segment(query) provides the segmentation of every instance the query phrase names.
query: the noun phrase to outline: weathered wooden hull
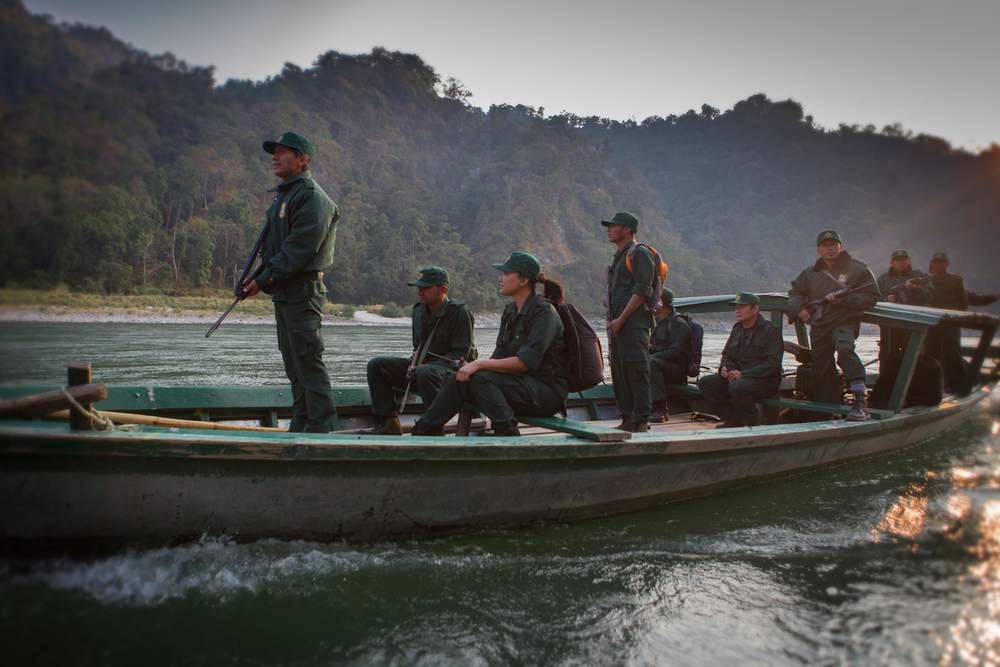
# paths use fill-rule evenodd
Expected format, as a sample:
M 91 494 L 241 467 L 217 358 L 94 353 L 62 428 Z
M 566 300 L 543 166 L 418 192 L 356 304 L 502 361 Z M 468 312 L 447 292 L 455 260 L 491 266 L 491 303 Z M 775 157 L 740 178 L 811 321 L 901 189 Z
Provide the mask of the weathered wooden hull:
M 0 549 L 6 552 L 95 550 L 126 545 L 163 545 L 221 533 L 245 541 L 268 537 L 358 541 L 573 520 L 645 508 L 782 475 L 883 453 L 927 440 L 958 424 L 990 391 L 984 388 L 934 408 L 907 410 L 892 418 L 861 423 L 834 421 L 737 429 L 639 434 L 622 443 L 594 443 L 563 435 L 519 438 L 382 438 L 371 436 L 188 432 L 155 429 L 107 434 L 72 432 L 63 427 L 11 423 L 0 427 Z

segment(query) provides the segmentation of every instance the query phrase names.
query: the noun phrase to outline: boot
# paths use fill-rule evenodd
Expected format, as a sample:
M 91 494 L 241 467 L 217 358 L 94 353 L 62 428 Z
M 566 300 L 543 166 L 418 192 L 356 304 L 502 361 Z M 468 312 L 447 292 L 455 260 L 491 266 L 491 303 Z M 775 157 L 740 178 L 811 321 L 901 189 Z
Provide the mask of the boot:
M 631 432 L 631 420 L 627 417 L 623 417 L 622 422 L 618 425 L 614 427 L 615 429 L 625 431 Z
M 401 425 L 398 417 L 379 417 L 375 427 L 364 433 L 371 435 L 402 435 Z
M 662 401 L 657 401 L 653 403 L 652 415 L 650 421 L 653 423 L 664 423 L 669 421 L 669 414 L 666 400 Z
M 416 436 L 442 436 L 444 435 L 442 427 L 433 427 L 422 419 L 419 419 L 414 425 L 413 429 L 411 431 L 411 435 Z
M 630 432 L 635 433 L 644 433 L 650 431 L 650 425 L 648 421 L 642 421 L 631 424 Z
M 508 422 L 492 422 L 492 433 L 487 435 L 497 436 L 518 437 L 521 435 L 516 421 L 512 421 Z
M 865 421 L 870 419 L 866 396 L 865 392 L 854 392 L 854 396 L 852 406 L 850 411 L 845 418 L 848 421 Z

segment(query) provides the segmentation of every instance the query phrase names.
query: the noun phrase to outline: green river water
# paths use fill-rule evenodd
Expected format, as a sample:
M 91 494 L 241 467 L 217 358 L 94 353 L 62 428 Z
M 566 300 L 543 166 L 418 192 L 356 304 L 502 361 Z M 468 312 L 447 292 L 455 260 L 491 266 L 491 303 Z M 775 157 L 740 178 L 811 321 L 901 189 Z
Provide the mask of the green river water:
M 436 664 L 597 665 L 998 664 L 1000 651 L 1000 412 L 996 395 L 959 427 L 928 443 L 882 457 L 646 512 L 520 531 L 490 532 L 435 540 L 356 545 L 269 541 L 241 545 L 218 537 L 180 547 L 128 552 L 95 560 L 0 561 L 0 635 L 5 665 L 223 665 Z M 0 323 L 0 382 L 60 382 L 70 359 L 92 360 L 97 380 L 112 383 L 201 384 L 283 383 L 273 326 L 229 325 L 207 341 L 202 325 Z M 328 361 L 334 382 L 363 383 L 364 362 L 374 354 L 408 351 L 407 327 L 345 326 L 326 327 Z M 709 333 L 706 360 L 716 358 L 724 335 Z M 476 332 L 486 354 L 495 332 Z M 860 347 L 870 359 L 874 342 L 867 336 Z

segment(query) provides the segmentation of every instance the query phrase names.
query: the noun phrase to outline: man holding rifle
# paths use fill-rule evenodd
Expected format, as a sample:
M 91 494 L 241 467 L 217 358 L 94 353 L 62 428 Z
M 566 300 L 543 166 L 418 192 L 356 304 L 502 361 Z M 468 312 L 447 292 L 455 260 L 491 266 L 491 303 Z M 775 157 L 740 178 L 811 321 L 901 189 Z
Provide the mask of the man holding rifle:
M 377 357 L 370 360 L 367 366 L 367 378 L 371 396 L 372 411 L 378 421 L 375 427 L 367 433 L 377 435 L 401 435 L 402 431 L 393 390 L 404 390 L 404 403 L 411 390 L 418 392 L 425 407 L 430 406 L 447 379 L 463 361 L 474 361 L 477 356 L 473 334 L 474 319 L 470 310 L 463 302 L 449 299 L 449 275 L 447 270 L 436 265 L 421 269 L 421 277 L 407 284 L 417 288 L 419 302 L 414 305 L 412 315 L 412 339 L 414 350 L 409 359 L 394 357 Z
M 313 146 L 305 137 L 293 132 L 286 132 L 277 141 L 263 141 L 263 149 L 271 155 L 272 172 L 281 180 L 274 190 L 274 198 L 266 216 L 266 226 L 261 247 L 262 270 L 240 287 L 243 297 L 251 297 L 262 291 L 273 296 L 278 342 L 293 394 L 293 416 L 289 430 L 293 432 L 330 432 L 338 419 L 322 354 L 325 346 L 320 332 L 326 292 L 322 276 L 333 260 L 336 223 L 339 216 L 337 206 L 311 177 L 309 165 L 313 157 Z
M 884 300 L 895 303 L 924 306 L 930 303 L 933 290 L 931 283 L 931 276 L 913 268 L 910 254 L 905 248 L 892 251 L 889 270 L 878 278 L 878 287 Z M 880 367 L 894 356 L 902 355 L 908 336 L 905 331 L 886 327 L 882 329 L 880 341 Z
M 837 356 L 837 364 L 843 372 L 845 381 L 853 395 L 852 408 L 846 418 L 852 421 L 863 421 L 869 418 L 866 395 L 865 368 L 855 351 L 855 341 L 860 331 L 861 315 L 879 300 L 880 294 L 873 274 L 867 265 L 853 258 L 845 251 L 839 234 L 831 229 L 818 234 L 816 245 L 819 258 L 813 266 L 807 268 L 793 281 L 789 293 L 790 317 L 809 325 L 812 354 L 812 367 L 815 383 L 814 400 L 839 404 L 842 390 L 834 364 L 834 351 Z

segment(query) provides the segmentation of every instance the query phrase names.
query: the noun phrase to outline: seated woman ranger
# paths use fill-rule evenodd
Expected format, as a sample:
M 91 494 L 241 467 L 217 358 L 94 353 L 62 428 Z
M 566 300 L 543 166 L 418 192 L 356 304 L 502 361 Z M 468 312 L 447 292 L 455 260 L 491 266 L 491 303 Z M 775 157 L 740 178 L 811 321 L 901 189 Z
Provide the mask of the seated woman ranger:
M 443 426 L 469 402 L 492 421 L 493 435 L 520 436 L 515 415 L 552 416 L 564 406 L 566 396 L 564 327 L 556 309 L 549 301 L 561 302 L 563 287 L 543 275 L 538 259 L 527 252 L 515 251 L 504 263 L 492 265 L 500 272 L 499 292 L 512 299 L 503 312 L 495 349 L 491 358 L 473 361 L 462 366 L 455 375 L 449 378 L 433 402 L 413 428 L 412 435 L 443 435 Z M 544 284 L 544 298 L 534 292 L 538 283 Z

